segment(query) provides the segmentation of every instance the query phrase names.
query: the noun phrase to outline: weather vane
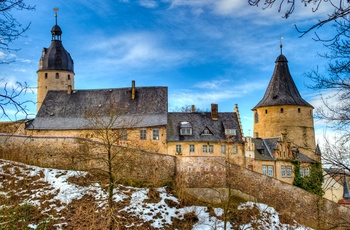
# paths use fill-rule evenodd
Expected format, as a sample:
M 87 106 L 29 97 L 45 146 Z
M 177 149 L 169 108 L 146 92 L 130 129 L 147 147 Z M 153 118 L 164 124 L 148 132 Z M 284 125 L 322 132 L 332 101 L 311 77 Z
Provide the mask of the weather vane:
M 55 13 L 54 16 L 55 16 L 56 24 L 57 26 L 57 18 L 58 14 L 57 13 L 59 9 L 59 8 L 56 7 L 54 8 L 53 9 Z
M 281 36 L 280 39 L 280 47 L 281 55 L 282 53 L 283 43 L 282 45 L 283 36 Z

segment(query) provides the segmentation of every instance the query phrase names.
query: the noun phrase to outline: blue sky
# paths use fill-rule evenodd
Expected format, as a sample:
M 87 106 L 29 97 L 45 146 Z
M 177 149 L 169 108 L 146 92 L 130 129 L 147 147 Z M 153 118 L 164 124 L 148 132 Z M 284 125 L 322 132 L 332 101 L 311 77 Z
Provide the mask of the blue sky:
M 17 81 L 26 82 L 34 88 L 38 82 L 36 72 L 43 47 L 49 47 L 51 40 L 50 30 L 55 23 L 53 8 L 58 6 L 58 23 L 63 32 L 62 39 L 63 45 L 73 58 L 75 65 L 75 89 L 88 89 L 130 87 L 132 79 L 136 81 L 136 86 L 168 86 L 169 98 L 169 111 L 187 105 L 192 105 L 205 110 L 210 108 L 210 103 L 217 103 L 221 112 L 232 112 L 234 104 L 238 104 L 245 135 L 253 135 L 253 114 L 251 110 L 262 98 L 272 74 L 275 60 L 280 53 L 280 37 L 283 36 L 283 54 L 288 58 L 290 71 L 303 98 L 315 106 L 319 106 L 319 95 L 306 87 L 310 82 L 303 74 L 318 66 L 322 68 L 326 62 L 316 54 L 325 52 L 323 45 L 312 40 L 313 32 L 301 38 L 293 25 L 297 25 L 302 29 L 306 29 L 327 13 L 327 4 L 314 14 L 311 7 L 297 6 L 295 11 L 289 19 L 283 19 L 275 7 L 264 11 L 259 7 L 249 7 L 247 1 L 227 0 L 106 0 L 102 1 L 86 0 L 62 1 L 31 0 L 26 2 L 36 6 L 36 10 L 31 12 L 20 11 L 15 13 L 18 20 L 24 24 L 32 22 L 26 37 L 20 38 L 11 44 L 11 48 L 21 48 L 19 52 L 4 53 L 0 51 L 0 60 L 16 59 L 16 62 L 6 65 L 0 65 L 0 79 L 4 78 L 10 84 Z M 36 101 L 36 93 L 24 95 L 29 99 Z M 319 33 L 328 34 L 327 28 L 323 28 Z M 28 107 L 35 114 L 35 105 Z M 316 127 L 321 132 L 321 124 Z

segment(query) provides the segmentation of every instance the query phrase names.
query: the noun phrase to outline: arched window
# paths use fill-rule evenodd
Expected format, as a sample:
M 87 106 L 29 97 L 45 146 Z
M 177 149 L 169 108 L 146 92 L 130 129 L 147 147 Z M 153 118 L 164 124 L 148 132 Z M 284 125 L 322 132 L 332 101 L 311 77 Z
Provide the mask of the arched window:
M 68 78 L 69 81 L 71 78 L 69 73 L 67 78 Z
M 59 73 L 56 73 L 56 79 L 59 79 Z
M 49 78 L 48 77 L 48 73 L 45 73 L 45 79 Z

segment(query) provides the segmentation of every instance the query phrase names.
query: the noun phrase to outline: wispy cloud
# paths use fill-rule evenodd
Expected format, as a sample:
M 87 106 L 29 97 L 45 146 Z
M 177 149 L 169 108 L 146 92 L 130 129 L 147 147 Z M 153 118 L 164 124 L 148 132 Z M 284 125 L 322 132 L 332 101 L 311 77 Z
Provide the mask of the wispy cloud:
M 140 0 L 140 5 L 146 8 L 154 8 L 158 7 L 158 3 L 156 1 L 152 0 Z
M 176 66 L 180 64 L 192 56 L 192 53 L 188 51 L 175 50 L 167 47 L 159 37 L 151 33 L 144 33 L 141 32 L 137 33 L 130 33 L 121 35 L 106 39 L 102 39 L 91 47 L 94 51 L 99 52 L 104 51 L 104 59 L 99 59 L 100 62 L 107 64 L 112 64 L 124 66 L 143 67 L 151 66 L 156 64 L 157 67 Z
M 235 83 L 231 80 L 225 79 L 227 80 L 215 80 L 206 82 L 202 82 L 195 85 L 195 88 L 191 89 L 180 90 L 176 90 L 176 92 L 170 94 L 169 97 L 170 110 L 173 110 L 175 108 L 187 105 L 195 105 L 199 108 L 207 108 L 209 104 L 214 103 L 218 103 L 223 101 L 237 98 L 241 98 L 252 92 L 266 88 L 266 82 L 261 82 L 239 83 Z M 203 89 L 198 91 L 198 88 Z

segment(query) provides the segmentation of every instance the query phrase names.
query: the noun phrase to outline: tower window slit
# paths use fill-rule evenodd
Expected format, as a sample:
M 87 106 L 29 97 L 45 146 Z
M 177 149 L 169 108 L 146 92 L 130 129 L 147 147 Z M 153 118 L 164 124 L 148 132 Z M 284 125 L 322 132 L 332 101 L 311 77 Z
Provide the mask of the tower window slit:
M 280 111 L 282 114 L 284 112 L 283 108 L 281 108 Z
M 48 73 L 45 73 L 45 79 L 49 78 L 48 77 Z
M 268 110 L 265 110 L 265 114 L 269 113 L 268 112 Z
M 59 79 L 59 73 L 56 73 L 56 79 Z
M 298 109 L 298 113 L 302 112 L 301 111 L 299 107 Z

